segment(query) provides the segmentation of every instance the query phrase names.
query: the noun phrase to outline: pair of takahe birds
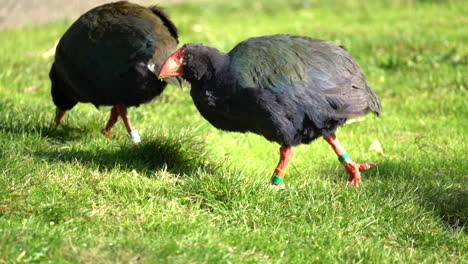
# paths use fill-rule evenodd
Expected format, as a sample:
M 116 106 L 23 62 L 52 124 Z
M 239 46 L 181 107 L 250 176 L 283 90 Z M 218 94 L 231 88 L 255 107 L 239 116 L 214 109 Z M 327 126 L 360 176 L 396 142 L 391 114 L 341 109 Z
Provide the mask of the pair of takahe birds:
M 111 137 L 111 128 L 121 116 L 134 143 L 140 143 L 138 132 L 132 126 L 125 108 L 148 102 L 160 94 L 168 82 L 181 86 L 181 77 L 191 84 L 191 95 L 198 110 L 211 124 L 222 130 L 255 133 L 280 144 L 280 160 L 271 180 L 273 185 L 281 184 L 295 146 L 303 143 L 307 144 L 321 136 L 332 146 L 349 175 L 349 182 L 356 186 L 360 183 L 360 170 L 368 169 L 373 163 L 354 163 L 344 150 L 334 133 L 338 126 L 343 125 L 348 118 L 362 115 L 370 111 L 377 115 L 381 114 L 381 105 L 379 99 L 371 89 L 362 71 L 348 51 L 329 42 L 310 38 L 290 35 L 275 35 L 250 38 L 240 43 L 227 54 L 210 47 L 199 44 L 187 44 L 176 51 L 178 43 L 177 29 L 164 12 L 155 6 L 147 8 L 127 2 L 116 2 L 97 7 L 82 15 L 68 30 L 60 40 L 50 74 L 53 101 L 57 107 L 56 120 L 57 126 L 66 112 L 79 102 L 92 102 L 97 108 L 101 105 L 112 105 L 111 115 L 103 133 Z

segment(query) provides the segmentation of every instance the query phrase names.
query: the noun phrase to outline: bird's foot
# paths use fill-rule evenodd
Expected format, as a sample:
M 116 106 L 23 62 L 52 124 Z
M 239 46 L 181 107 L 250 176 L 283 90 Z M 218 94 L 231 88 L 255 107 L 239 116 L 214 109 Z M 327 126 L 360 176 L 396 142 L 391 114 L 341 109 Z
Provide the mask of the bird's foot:
M 285 189 L 285 184 L 277 184 L 271 183 L 270 185 L 270 189 L 275 190 Z
M 103 129 L 102 132 L 109 140 L 112 136 L 113 135 L 111 131 L 107 131 L 106 129 Z
M 345 163 L 345 168 L 349 176 L 348 180 L 348 184 L 358 187 L 361 181 L 361 178 L 360 171 L 370 169 L 372 165 L 376 164 L 372 162 L 361 163 L 351 162 L 346 164 Z

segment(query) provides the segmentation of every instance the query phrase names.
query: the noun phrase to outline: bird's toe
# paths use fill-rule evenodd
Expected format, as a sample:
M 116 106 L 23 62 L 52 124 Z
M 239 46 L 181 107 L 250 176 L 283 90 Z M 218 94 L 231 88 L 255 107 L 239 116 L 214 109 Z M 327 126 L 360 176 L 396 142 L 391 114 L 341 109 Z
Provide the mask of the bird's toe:
M 376 163 L 372 162 L 367 162 L 358 164 L 359 166 L 359 170 L 367 170 L 371 168 L 371 166 L 376 165 Z
M 285 185 L 283 184 L 274 184 L 272 183 L 269 185 L 271 190 L 278 190 L 285 189 Z
M 103 131 L 102 129 L 102 133 L 109 139 L 111 138 L 113 134 L 111 134 L 113 133 L 104 129 Z

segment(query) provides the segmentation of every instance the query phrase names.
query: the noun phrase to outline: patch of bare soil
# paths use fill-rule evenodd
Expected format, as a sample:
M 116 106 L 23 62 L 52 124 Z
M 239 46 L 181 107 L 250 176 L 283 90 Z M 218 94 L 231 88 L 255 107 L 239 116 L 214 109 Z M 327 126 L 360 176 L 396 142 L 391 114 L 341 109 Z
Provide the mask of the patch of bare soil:
M 96 6 L 115 1 L 105 0 L 0 0 L 0 28 L 9 28 L 27 24 L 40 24 L 68 18 L 74 19 L 90 9 Z M 180 2 L 180 0 L 131 0 L 131 2 L 137 3 L 143 5 L 168 4 L 176 2 Z

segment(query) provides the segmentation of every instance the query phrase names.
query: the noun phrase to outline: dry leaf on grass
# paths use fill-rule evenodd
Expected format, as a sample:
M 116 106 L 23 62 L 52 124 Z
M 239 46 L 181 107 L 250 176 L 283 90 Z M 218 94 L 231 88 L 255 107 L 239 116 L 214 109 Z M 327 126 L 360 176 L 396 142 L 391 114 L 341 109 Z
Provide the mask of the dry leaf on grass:
M 354 123 L 365 121 L 365 117 L 360 117 L 356 118 L 350 119 L 346 121 L 346 125 L 348 125 Z
M 381 144 L 378 139 L 375 139 L 371 145 L 369 147 L 369 151 L 375 151 L 379 153 L 384 154 L 384 151 L 381 145 Z
M 24 88 L 23 91 L 26 92 L 37 92 L 40 88 L 41 90 L 41 86 L 29 86 L 31 87 Z
M 58 41 L 56 41 L 53 47 L 48 50 L 42 54 L 42 58 L 46 59 L 55 55 L 55 51 L 58 43 Z

